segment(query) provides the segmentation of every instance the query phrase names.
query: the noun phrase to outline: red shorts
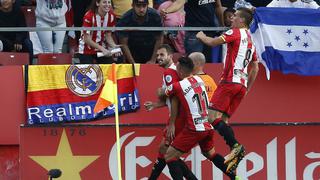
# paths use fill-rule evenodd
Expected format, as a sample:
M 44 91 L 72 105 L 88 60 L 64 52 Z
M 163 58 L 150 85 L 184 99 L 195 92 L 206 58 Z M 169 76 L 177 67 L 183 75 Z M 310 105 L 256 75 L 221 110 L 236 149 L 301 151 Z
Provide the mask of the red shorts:
M 210 105 L 209 109 L 211 109 L 219 111 L 223 113 L 224 113 L 230 117 L 235 111 L 241 102 L 246 93 L 246 87 L 240 84 L 232 83 L 219 83 L 219 84 L 213 95 L 212 99 L 210 101 Z
M 204 131 L 193 131 L 187 128 L 184 128 L 173 141 L 171 145 L 171 146 L 180 151 L 185 153 L 189 152 L 193 147 L 195 147 L 198 143 L 200 147 L 202 151 L 203 152 L 207 152 L 211 150 L 214 146 L 214 130 Z

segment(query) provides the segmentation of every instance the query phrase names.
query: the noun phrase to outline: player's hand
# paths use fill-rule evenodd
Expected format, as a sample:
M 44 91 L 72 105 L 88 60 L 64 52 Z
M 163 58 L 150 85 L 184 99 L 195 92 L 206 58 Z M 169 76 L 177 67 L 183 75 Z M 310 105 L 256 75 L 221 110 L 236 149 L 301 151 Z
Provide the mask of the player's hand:
M 198 39 L 201 39 L 207 36 L 202 32 L 204 31 L 201 31 L 197 33 L 196 36 Z
M 166 133 L 167 138 L 171 141 L 173 141 L 173 140 L 175 136 L 175 128 L 174 124 L 170 125 L 170 123 L 167 128 L 167 135 Z
M 146 101 L 144 104 L 146 110 L 149 111 L 150 111 L 154 109 L 154 105 L 153 102 L 150 101 Z
M 247 90 L 245 94 L 246 97 L 249 92 L 249 90 Z

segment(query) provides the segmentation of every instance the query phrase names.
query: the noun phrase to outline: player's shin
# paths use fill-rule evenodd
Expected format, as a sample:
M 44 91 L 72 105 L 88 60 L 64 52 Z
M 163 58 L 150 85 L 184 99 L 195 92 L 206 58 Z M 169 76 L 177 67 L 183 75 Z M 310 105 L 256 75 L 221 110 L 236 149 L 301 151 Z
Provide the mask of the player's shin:
M 197 179 L 196 177 L 185 163 L 183 160 L 179 159 L 183 173 L 183 176 L 188 180 L 197 180 Z
M 164 155 L 160 153 L 159 153 L 158 157 L 152 169 L 151 176 L 150 174 L 149 180 L 156 180 L 160 175 L 164 168 L 165 168 L 166 164 L 164 157 Z
M 225 164 L 224 163 L 225 160 L 224 157 L 223 158 L 220 154 L 216 154 L 216 153 L 210 157 L 210 161 L 212 161 L 216 167 L 217 167 L 225 174 L 229 177 L 230 177 L 231 180 L 235 179 L 236 176 L 234 172 L 233 171 L 229 172 L 227 172 L 227 165 Z
M 224 122 L 221 118 L 217 118 L 212 124 L 214 128 L 224 139 L 230 148 L 231 149 L 233 148 L 235 144 L 238 144 L 238 142 L 235 138 L 234 132 L 233 131 L 231 127 Z
M 166 162 L 169 168 L 169 171 L 171 176 L 173 180 L 183 180 L 183 172 L 181 164 L 178 159 L 171 159 Z

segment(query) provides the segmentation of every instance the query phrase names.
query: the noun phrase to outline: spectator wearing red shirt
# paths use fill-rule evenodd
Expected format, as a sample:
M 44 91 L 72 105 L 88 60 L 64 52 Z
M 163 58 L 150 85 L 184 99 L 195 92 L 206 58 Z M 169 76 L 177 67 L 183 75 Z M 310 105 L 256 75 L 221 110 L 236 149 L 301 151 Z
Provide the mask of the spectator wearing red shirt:
M 112 59 L 112 54 L 111 49 L 117 47 L 113 39 L 110 31 L 100 30 L 95 31 L 83 31 L 81 35 L 79 42 L 79 59 L 81 64 L 92 64 L 95 58 L 97 61 L 97 63 L 112 63 L 118 59 Z M 90 6 L 89 11 L 87 11 L 83 19 L 83 27 L 113 27 L 115 24 L 115 18 L 114 14 L 110 11 L 111 7 L 111 0 L 94 0 Z M 102 56 L 97 57 L 98 52 L 102 52 Z

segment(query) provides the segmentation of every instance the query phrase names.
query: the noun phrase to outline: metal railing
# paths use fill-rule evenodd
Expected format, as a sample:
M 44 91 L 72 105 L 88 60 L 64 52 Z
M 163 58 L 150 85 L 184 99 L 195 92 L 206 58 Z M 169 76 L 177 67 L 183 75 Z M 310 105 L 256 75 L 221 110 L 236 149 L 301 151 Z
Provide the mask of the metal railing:
M 102 30 L 111 31 L 224 31 L 230 29 L 226 27 L 2 27 L 1 29 L 0 27 L 0 32 L 6 32 L 10 31 L 17 32 L 25 31 L 29 32 L 44 31 L 85 31 L 83 30 L 91 31 L 89 30 L 98 31 Z

